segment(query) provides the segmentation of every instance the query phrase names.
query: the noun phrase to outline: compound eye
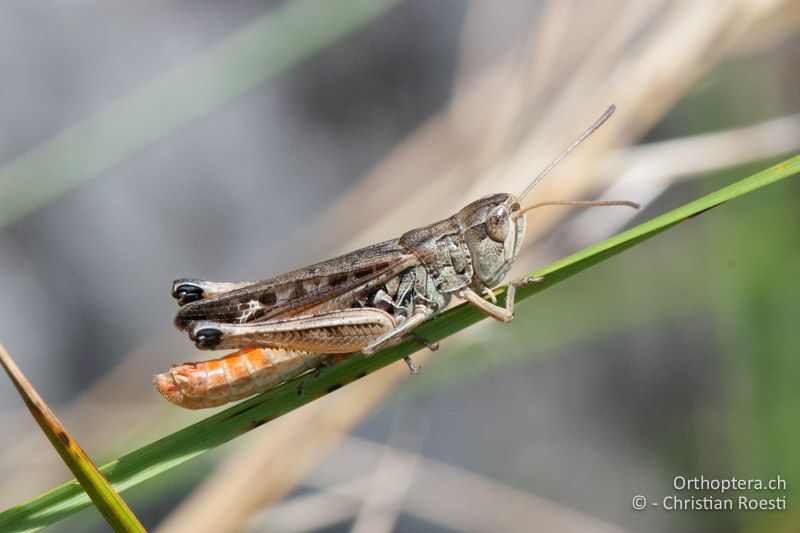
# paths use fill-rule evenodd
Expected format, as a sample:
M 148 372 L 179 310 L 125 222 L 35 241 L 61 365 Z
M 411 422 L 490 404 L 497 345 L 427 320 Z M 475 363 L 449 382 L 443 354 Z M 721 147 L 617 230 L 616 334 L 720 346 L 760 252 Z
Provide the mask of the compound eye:
M 492 209 L 489 214 L 485 223 L 487 235 L 495 242 L 503 243 L 509 234 L 510 228 L 510 218 L 504 206 L 500 205 Z

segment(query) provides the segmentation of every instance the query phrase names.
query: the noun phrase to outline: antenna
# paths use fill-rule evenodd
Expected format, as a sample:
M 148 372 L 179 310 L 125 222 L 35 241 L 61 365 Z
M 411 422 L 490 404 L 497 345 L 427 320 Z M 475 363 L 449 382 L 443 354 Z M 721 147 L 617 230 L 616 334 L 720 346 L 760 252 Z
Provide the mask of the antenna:
M 626 206 L 637 210 L 641 208 L 639 204 L 634 202 L 622 200 L 596 201 L 576 200 L 568 201 L 546 201 L 534 204 L 523 209 L 519 213 L 520 215 L 528 211 L 544 206 Z
M 525 189 L 519 197 L 520 201 L 525 198 L 536 185 L 544 179 L 554 167 L 570 153 L 589 136 L 607 121 L 616 109 L 616 105 L 612 105 L 588 128 L 563 152 L 544 169 Z

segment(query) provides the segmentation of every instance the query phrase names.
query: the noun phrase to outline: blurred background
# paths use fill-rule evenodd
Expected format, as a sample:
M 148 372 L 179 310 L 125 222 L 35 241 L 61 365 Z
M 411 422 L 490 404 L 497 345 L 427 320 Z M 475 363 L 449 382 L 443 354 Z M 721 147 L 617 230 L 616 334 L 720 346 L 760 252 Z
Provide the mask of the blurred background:
M 534 200 L 613 198 L 642 202 L 644 210 L 547 208 L 529 213 L 527 245 L 512 274 L 518 276 L 800 152 L 800 4 L 787 0 L 420 1 L 288 0 L 281 2 L 6 2 L 0 5 L 0 294 L 0 341 L 99 465 L 209 415 L 169 406 L 154 390 L 150 377 L 179 361 L 208 358 L 172 328 L 171 280 L 181 277 L 230 280 L 265 278 L 388 238 L 442 218 L 484 193 L 518 192 L 612 102 L 619 107 L 614 117 L 536 189 Z M 400 362 L 124 493 L 145 526 L 163 531 L 573 531 L 790 531 L 800 522 L 800 334 L 800 183 L 792 178 L 697 217 L 520 305 L 511 326 L 486 321 L 446 341 L 434 356 L 421 355 L 424 371 L 412 378 Z M 9 384 L 0 382 L 0 510 L 19 503 L 71 478 Z M 786 497 L 788 510 L 768 512 L 632 511 L 634 494 L 660 502 L 678 477 L 787 479 Z M 52 527 L 53 531 L 103 531 L 107 527 L 92 507 Z

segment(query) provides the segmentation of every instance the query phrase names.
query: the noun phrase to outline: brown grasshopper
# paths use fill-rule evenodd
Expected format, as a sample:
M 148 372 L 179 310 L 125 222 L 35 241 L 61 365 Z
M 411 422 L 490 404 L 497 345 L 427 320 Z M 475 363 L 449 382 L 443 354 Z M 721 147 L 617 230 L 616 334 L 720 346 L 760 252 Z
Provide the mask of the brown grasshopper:
M 200 349 L 240 349 L 224 358 L 175 366 L 169 372 L 156 376 L 157 387 L 169 401 L 187 408 L 212 407 L 264 391 L 293 377 L 359 352 L 368 356 L 413 334 L 413 329 L 448 306 L 452 296 L 465 300 L 487 315 L 505 323 L 513 320 L 516 289 L 542 278 L 526 277 L 509 284 L 504 307 L 498 306 L 492 289 L 501 283 L 521 249 L 525 228 L 525 212 L 544 205 L 625 205 L 638 208 L 636 203 L 620 201 L 578 201 L 544 202 L 523 208 L 520 202 L 556 164 L 610 117 L 614 110 L 612 106 L 517 196 L 503 193 L 489 195 L 471 203 L 447 219 L 406 232 L 400 238 L 369 246 L 342 256 L 261 281 L 241 282 L 212 282 L 185 278 L 174 282 L 172 294 L 180 302 L 174 325 L 186 332 Z M 413 374 L 418 370 L 407 356 L 406 362 Z M 436 346 L 416 337 L 432 349 Z

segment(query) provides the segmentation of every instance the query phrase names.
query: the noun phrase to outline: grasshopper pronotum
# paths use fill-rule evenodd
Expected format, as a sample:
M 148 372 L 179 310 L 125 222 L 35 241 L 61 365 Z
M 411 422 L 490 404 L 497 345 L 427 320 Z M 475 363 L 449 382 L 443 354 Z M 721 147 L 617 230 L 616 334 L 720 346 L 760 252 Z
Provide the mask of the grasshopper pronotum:
M 504 193 L 489 195 L 471 203 L 447 219 L 406 232 L 403 236 L 259 282 L 213 282 L 191 279 L 176 280 L 173 285 L 173 295 L 181 305 L 174 321 L 202 349 L 239 349 L 223 358 L 179 365 L 154 378 L 159 391 L 173 404 L 192 409 L 216 406 L 262 392 L 307 371 L 331 363 L 359 351 L 368 356 L 410 335 L 415 327 L 446 308 L 453 295 L 472 304 L 487 315 L 505 323 L 513 319 L 516 288 L 540 279 L 527 277 L 509 284 L 505 306 L 498 306 L 491 289 L 501 283 L 519 253 L 524 237 L 526 211 L 545 205 L 625 205 L 638 208 L 637 204 L 625 201 L 565 201 L 543 202 L 523 208 L 520 203 L 554 166 L 609 118 L 615 109 L 613 105 L 527 186 L 519 197 Z M 405 359 L 413 374 L 417 371 L 409 357 Z

